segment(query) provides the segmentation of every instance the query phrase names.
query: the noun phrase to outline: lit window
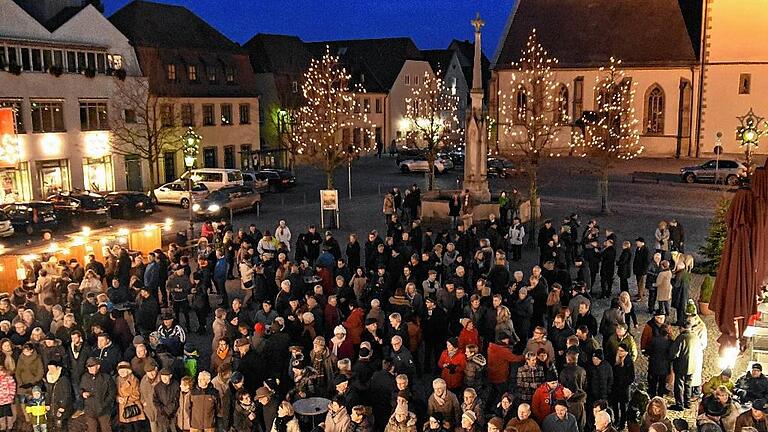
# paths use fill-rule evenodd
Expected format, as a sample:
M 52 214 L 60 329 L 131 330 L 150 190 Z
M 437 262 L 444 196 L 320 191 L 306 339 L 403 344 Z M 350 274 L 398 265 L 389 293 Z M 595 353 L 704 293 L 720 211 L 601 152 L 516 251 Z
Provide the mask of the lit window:
M 198 78 L 197 77 L 197 69 L 196 65 L 189 65 L 187 66 L 187 70 L 188 80 L 191 82 L 196 82 Z
M 645 112 L 645 119 L 646 133 L 658 135 L 664 133 L 664 112 L 665 104 L 663 91 L 659 85 L 653 85 L 647 93 Z
M 107 57 L 108 63 L 110 68 L 115 70 L 122 69 L 123 67 L 123 59 L 121 55 L 115 54 L 109 54 Z
M 176 81 L 176 65 L 174 64 L 167 64 L 166 67 L 166 77 L 168 81 Z
M 515 123 L 520 124 L 525 123 L 527 116 L 527 95 L 523 89 L 517 91 L 516 97 L 515 112 Z
M 108 130 L 109 126 L 107 106 L 107 102 L 85 102 L 81 101 L 79 104 L 80 114 L 81 130 L 85 131 L 100 130 Z
M 233 120 L 232 117 L 232 105 L 230 104 L 221 104 L 221 124 L 224 125 L 232 125 Z
M 569 119 L 568 114 L 568 110 L 569 98 L 568 89 L 565 85 L 561 85 L 559 89 L 556 102 L 557 102 L 557 110 L 558 120 L 561 124 L 568 123 Z

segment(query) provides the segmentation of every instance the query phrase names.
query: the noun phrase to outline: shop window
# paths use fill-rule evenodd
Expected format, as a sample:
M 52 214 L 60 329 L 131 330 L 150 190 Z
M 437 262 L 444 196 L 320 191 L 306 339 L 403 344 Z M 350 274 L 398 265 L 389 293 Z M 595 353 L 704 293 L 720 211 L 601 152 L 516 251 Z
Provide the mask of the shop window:
M 240 147 L 240 165 L 242 170 L 249 169 L 253 167 L 252 160 L 252 148 L 250 144 L 242 144 Z
M 86 189 L 93 191 L 108 191 L 114 189 L 114 180 L 111 155 L 96 159 L 90 158 L 83 158 L 84 185 Z
M 32 199 L 28 162 L 20 162 L 17 167 L 10 167 L 0 168 L 0 202 L 5 203 L 10 203 L 22 201 L 28 201 Z
M 61 160 L 45 161 L 41 161 L 37 163 L 41 193 L 44 198 L 58 193 L 70 190 L 70 182 L 68 162 L 65 158 Z
M 21 134 L 26 133 L 23 117 L 22 109 L 22 104 L 20 100 L 0 100 L 0 107 L 8 108 L 12 108 L 14 114 L 16 125 L 16 133 Z
M 56 132 L 64 132 L 65 130 L 63 111 L 63 104 L 60 102 L 41 102 L 31 101 L 32 120 L 33 132 L 37 133 Z
M 108 121 L 107 102 L 85 102 L 81 101 L 79 105 L 80 109 L 80 114 L 81 130 L 85 131 L 102 130 L 108 130 L 110 126 Z

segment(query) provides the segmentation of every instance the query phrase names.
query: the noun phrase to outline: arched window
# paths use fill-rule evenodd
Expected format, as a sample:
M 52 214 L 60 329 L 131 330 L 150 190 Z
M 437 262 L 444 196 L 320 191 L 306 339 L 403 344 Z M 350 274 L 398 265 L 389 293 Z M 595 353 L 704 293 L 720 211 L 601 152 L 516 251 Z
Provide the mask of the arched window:
M 568 109 L 569 99 L 569 95 L 568 88 L 564 85 L 561 84 L 559 88 L 556 101 L 557 111 L 557 119 L 559 123 L 564 124 L 569 122 Z
M 519 89 L 516 94 L 515 115 L 515 123 L 520 124 L 525 123 L 527 116 L 527 94 L 523 89 Z
M 659 135 L 664 133 L 664 119 L 665 99 L 663 89 L 657 84 L 655 84 L 646 91 L 644 122 L 646 134 Z

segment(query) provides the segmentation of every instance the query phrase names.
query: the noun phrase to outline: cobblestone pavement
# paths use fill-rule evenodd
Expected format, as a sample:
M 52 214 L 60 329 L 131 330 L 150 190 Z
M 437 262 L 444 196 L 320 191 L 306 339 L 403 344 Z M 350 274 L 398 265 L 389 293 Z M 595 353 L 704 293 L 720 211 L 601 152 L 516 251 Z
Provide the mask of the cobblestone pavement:
M 546 162 L 542 167 L 540 177 L 540 189 L 543 216 L 559 220 L 574 211 L 580 214 L 583 221 L 596 217 L 602 227 L 614 229 L 619 240 L 634 240 L 638 235 L 650 240 L 659 220 L 676 217 L 686 230 L 686 251 L 694 253 L 705 238 L 708 224 L 716 204 L 723 197 L 728 197 L 732 192 L 709 185 L 686 185 L 673 181 L 663 181 L 658 184 L 631 183 L 631 171 L 649 171 L 677 173 L 680 167 L 699 162 L 690 160 L 683 161 L 671 159 L 644 159 L 619 165 L 611 177 L 611 215 L 600 215 L 596 192 L 597 188 L 595 178 L 581 172 L 583 161 L 576 159 L 562 159 Z M 425 191 L 424 176 L 416 174 L 400 174 L 393 160 L 385 157 L 384 159 L 364 158 L 352 165 L 352 199 L 348 199 L 347 168 L 337 171 L 336 182 L 339 189 L 341 212 L 341 228 L 333 231 L 343 247 L 348 233 L 355 232 L 361 235 L 373 228 L 381 230 L 385 227 L 381 209 L 383 193 L 395 185 L 403 189 L 417 182 Z M 242 227 L 254 222 L 262 229 L 273 229 L 280 219 L 285 219 L 295 237 L 311 223 L 319 224 L 320 216 L 318 190 L 325 187 L 324 175 L 311 168 L 301 167 L 297 173 L 298 185 L 285 193 L 265 194 L 260 216 L 251 214 L 235 217 L 235 227 Z M 716 340 L 719 335 L 713 317 L 704 317 L 709 329 L 709 342 L 705 353 L 704 380 L 719 372 Z M 517 186 L 524 194 L 527 190 L 527 179 L 522 177 L 502 180 L 493 177 L 490 181 L 492 192 Z M 462 171 L 455 170 L 438 178 L 437 183 L 440 188 L 455 188 Z M 519 269 L 528 272 L 536 259 L 537 253 L 529 248 L 523 251 L 523 259 L 513 270 Z M 206 364 L 210 355 L 210 338 L 191 335 L 201 352 L 201 358 Z M 157 218 L 173 217 L 180 221 L 186 217 L 182 210 L 164 206 Z M 636 364 L 638 382 L 646 382 L 647 360 L 641 354 Z M 640 327 L 633 331 L 638 341 L 642 326 L 649 318 L 645 305 L 638 305 Z M 608 304 L 608 300 L 597 300 L 594 307 L 598 321 Z M 695 277 L 692 297 L 697 299 L 700 277 Z M 228 287 L 235 295 L 239 281 L 230 281 Z M 631 279 L 630 291 L 634 293 L 637 289 Z M 692 422 L 693 417 L 690 411 L 683 414 Z M 179 221 L 177 227 L 185 225 Z

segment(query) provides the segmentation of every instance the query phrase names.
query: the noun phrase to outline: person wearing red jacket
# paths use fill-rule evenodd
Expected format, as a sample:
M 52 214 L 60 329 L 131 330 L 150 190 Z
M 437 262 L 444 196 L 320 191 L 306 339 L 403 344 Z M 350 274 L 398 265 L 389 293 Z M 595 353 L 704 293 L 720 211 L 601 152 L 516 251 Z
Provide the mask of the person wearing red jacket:
M 474 322 L 468 318 L 464 318 L 460 320 L 462 325 L 462 329 L 460 333 L 458 338 L 459 348 L 463 350 L 467 345 L 471 345 L 482 346 L 480 339 L 479 333 L 475 326 Z
M 438 365 L 441 370 L 441 378 L 446 382 L 448 390 L 455 391 L 460 390 L 463 385 L 464 377 L 464 370 L 466 366 L 466 357 L 463 351 L 459 349 L 458 341 L 456 337 L 449 339 L 446 343 L 446 348 L 442 353 L 438 361 Z
M 554 408 L 557 401 L 566 399 L 565 388 L 559 383 L 557 374 L 552 371 L 548 371 L 545 379 L 547 380 L 539 387 L 535 391 L 532 399 L 531 408 L 536 419 L 540 424 L 549 414 L 554 413 Z
M 488 382 L 496 386 L 506 385 L 509 379 L 510 367 L 511 363 L 520 363 L 524 361 L 524 357 L 513 353 L 509 344 L 511 336 L 505 333 L 500 334 L 497 342 L 488 344 L 488 371 L 487 369 Z M 502 391 L 499 395 L 504 393 Z

